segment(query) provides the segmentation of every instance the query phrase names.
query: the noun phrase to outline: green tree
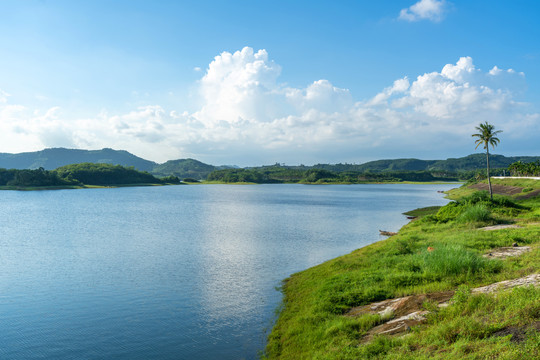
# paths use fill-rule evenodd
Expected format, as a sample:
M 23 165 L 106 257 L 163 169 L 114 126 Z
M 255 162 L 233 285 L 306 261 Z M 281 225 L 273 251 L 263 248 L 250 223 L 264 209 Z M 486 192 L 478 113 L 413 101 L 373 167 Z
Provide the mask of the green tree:
M 487 168 L 487 176 L 490 196 L 493 200 L 492 185 L 491 187 L 490 176 L 489 153 L 489 144 L 494 148 L 501 141 L 495 136 L 503 131 L 501 130 L 495 131 L 495 127 L 487 122 L 481 124 L 475 128 L 479 132 L 471 135 L 477 138 L 475 142 L 476 146 L 475 150 L 481 145 L 483 145 L 483 148 L 486 149 Z

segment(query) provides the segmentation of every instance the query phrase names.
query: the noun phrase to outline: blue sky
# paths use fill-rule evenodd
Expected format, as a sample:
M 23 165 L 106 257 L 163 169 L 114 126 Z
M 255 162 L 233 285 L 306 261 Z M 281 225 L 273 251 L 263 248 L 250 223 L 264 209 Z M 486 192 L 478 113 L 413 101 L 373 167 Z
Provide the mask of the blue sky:
M 540 26 L 536 18 L 540 7 L 538 1 L 203 1 L 0 1 L 0 152 L 32 151 L 50 147 L 125 149 L 137 155 L 160 162 L 189 156 L 213 164 L 256 165 L 274 163 L 363 162 L 374 159 L 412 157 L 431 159 L 463 156 L 474 152 L 473 126 L 487 120 L 503 131 L 497 153 L 508 155 L 540 155 Z

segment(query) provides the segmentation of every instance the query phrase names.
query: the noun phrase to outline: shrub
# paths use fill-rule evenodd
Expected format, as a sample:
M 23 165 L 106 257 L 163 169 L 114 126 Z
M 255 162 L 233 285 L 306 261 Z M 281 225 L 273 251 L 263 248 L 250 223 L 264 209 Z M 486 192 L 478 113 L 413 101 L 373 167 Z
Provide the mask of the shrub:
M 482 204 L 471 206 L 465 209 L 465 211 L 461 213 L 457 219 L 458 221 L 463 223 L 482 222 L 486 222 L 491 220 L 491 212 L 486 206 Z
M 458 203 L 456 202 L 452 202 L 440 208 L 436 215 L 436 218 L 438 222 L 440 222 L 444 223 L 455 219 L 464 211 L 464 207 Z
M 491 202 L 490 197 L 488 192 L 486 191 L 478 191 L 468 196 L 465 196 L 456 201 L 458 202 L 457 203 L 461 205 L 472 205 L 476 204 L 480 202 Z

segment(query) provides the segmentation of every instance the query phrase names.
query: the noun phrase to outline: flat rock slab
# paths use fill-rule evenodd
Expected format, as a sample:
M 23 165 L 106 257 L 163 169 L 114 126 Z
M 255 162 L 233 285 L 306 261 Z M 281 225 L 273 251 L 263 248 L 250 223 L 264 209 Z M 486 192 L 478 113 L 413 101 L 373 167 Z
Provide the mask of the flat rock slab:
M 410 330 L 410 327 L 421 323 L 426 320 L 425 316 L 428 312 L 423 307 L 423 303 L 427 301 L 431 301 L 436 303 L 440 306 L 444 306 L 454 295 L 453 291 L 442 292 L 427 294 L 413 295 L 400 298 L 386 300 L 368 305 L 353 308 L 344 315 L 349 316 L 359 316 L 365 314 L 380 314 L 383 318 L 393 316 L 394 318 L 369 330 L 367 334 L 362 338 L 361 342 L 369 342 L 376 334 L 389 335 L 395 335 L 402 334 Z
M 359 316 L 365 314 L 377 314 L 383 316 L 393 315 L 395 317 L 399 317 L 406 316 L 414 312 L 425 310 L 421 306 L 426 301 L 430 301 L 438 303 L 438 304 L 446 302 L 451 299 L 454 294 L 454 291 L 445 291 L 447 292 L 442 292 L 426 294 L 413 295 L 394 299 L 390 299 L 350 309 L 345 315 L 348 316 Z
M 528 276 L 521 278 L 510 280 L 503 281 L 485 286 L 473 289 L 471 293 L 492 293 L 496 291 L 509 289 L 520 286 L 540 286 L 540 274 L 533 274 Z
M 500 224 L 502 225 L 497 225 L 480 228 L 479 230 L 488 231 L 498 230 L 505 229 L 510 229 L 521 228 L 523 227 L 518 225 L 512 224 Z
M 505 247 L 497 248 L 492 250 L 488 253 L 483 255 L 483 257 L 487 258 L 498 259 L 504 259 L 510 257 L 518 256 L 531 250 L 529 246 L 520 246 L 522 247 L 516 246 L 518 247 Z

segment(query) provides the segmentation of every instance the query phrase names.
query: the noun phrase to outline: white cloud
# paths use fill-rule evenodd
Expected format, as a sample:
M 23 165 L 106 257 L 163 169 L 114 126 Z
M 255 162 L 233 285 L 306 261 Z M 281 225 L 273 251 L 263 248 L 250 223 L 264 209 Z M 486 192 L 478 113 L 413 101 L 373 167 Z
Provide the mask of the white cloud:
M 7 103 L 7 99 L 10 95 L 2 90 L 1 88 L 0 90 L 0 104 L 5 103 Z
M 413 107 L 416 113 L 428 115 L 433 118 L 463 120 L 473 117 L 491 114 L 495 116 L 502 111 L 518 111 L 519 104 L 514 101 L 512 92 L 508 88 L 490 86 L 497 83 L 496 77 L 500 76 L 521 78 L 522 76 L 514 72 L 502 71 L 498 74 L 485 73 L 475 67 L 470 57 L 461 57 L 456 64 L 446 64 L 440 73 L 434 72 L 419 76 L 411 85 L 407 93 L 394 101 L 393 106 L 398 108 Z
M 372 100 L 369 101 L 368 105 L 378 105 L 385 104 L 390 97 L 395 94 L 403 93 L 408 89 L 410 85 L 409 81 L 407 77 L 394 81 L 393 86 L 386 88 L 381 92 L 375 96 Z
M 408 8 L 402 9 L 400 12 L 399 19 L 407 21 L 413 22 L 421 20 L 429 20 L 435 22 L 441 21 L 444 15 L 446 8 L 446 2 L 443 0 L 421 0 Z
M 205 105 L 194 116 L 210 126 L 214 126 L 221 121 L 229 123 L 240 123 L 251 120 L 269 121 L 278 116 L 282 111 L 281 104 L 276 103 L 279 91 L 276 77 L 280 76 L 281 68 L 272 61 L 268 61 L 268 53 L 264 49 L 254 53 L 253 49 L 246 47 L 234 53 L 224 52 L 215 58 L 210 64 L 206 73 L 200 82 L 200 92 Z
M 123 114 L 110 114 L 105 111 L 91 118 L 71 117 L 58 107 L 33 111 L 19 104 L 0 103 L 0 151 L 14 152 L 35 150 L 48 146 L 65 146 L 85 148 L 111 147 L 126 150 L 158 162 L 183 157 L 194 157 L 214 164 L 233 163 L 244 165 L 279 162 L 302 163 L 325 161 L 358 161 L 389 156 L 411 156 L 434 157 L 426 149 L 453 149 L 461 154 L 475 151 L 469 135 L 478 123 L 488 121 L 505 130 L 504 135 L 511 139 L 514 133 L 532 137 L 540 131 L 540 116 L 516 99 L 524 85 L 524 74 L 494 67 L 488 73 L 476 68 L 471 57 L 462 57 L 454 64 L 446 64 L 440 71 L 421 74 L 414 79 L 400 78 L 371 98 L 363 101 L 355 101 L 350 91 L 334 85 L 329 80 L 317 80 L 304 87 L 292 88 L 279 81 L 281 69 L 264 50 L 254 51 L 249 47 L 233 53 L 223 52 L 211 62 L 198 84 L 201 107 L 193 113 L 172 111 L 159 105 L 144 106 Z M 518 124 L 527 124 L 527 134 L 523 132 Z

